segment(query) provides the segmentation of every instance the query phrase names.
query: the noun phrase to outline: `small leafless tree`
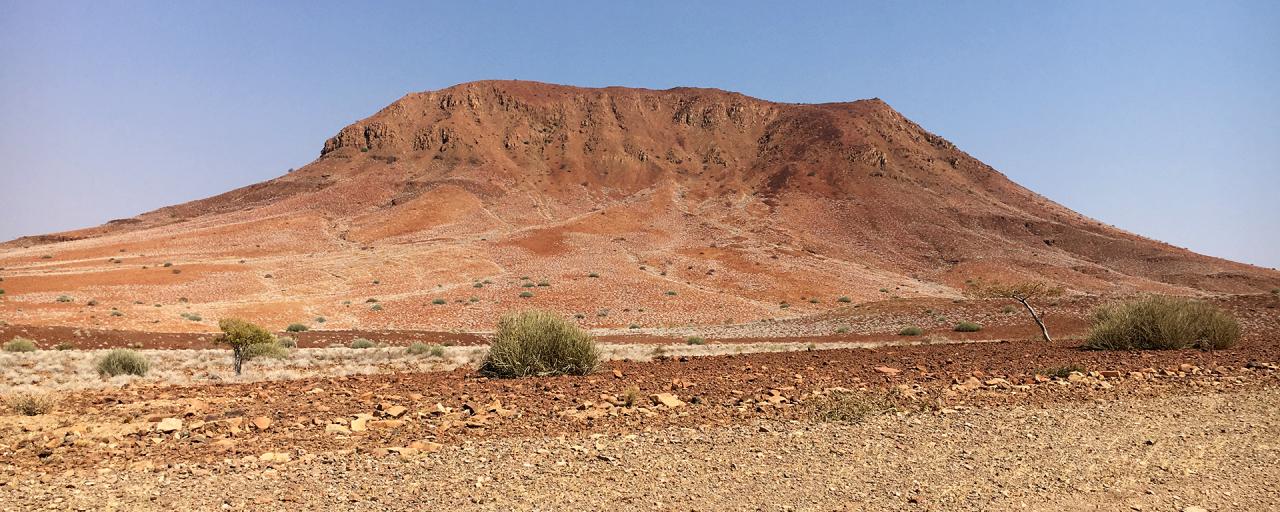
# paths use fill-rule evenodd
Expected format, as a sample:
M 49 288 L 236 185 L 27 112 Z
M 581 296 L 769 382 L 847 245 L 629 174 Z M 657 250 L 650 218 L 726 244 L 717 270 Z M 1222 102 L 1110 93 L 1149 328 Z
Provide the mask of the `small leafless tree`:
M 1052 341 L 1050 334 L 1041 316 L 1032 305 L 1030 301 L 1062 295 L 1063 291 L 1061 287 L 1053 286 L 1041 281 L 1025 281 L 1013 283 L 977 283 L 972 285 L 971 294 L 983 298 L 998 298 L 1015 300 L 1021 304 L 1039 327 L 1045 341 Z

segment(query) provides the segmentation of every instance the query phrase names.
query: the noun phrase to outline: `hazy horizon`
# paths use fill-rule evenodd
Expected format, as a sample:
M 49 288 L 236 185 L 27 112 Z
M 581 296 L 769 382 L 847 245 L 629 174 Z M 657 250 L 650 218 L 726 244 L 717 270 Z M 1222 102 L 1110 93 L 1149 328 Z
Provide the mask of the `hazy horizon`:
M 1280 226 L 1280 168 L 1280 66 L 1280 3 L 965 4 L 859 5 L 813 4 L 807 9 L 752 5 L 656 3 L 603 10 L 588 4 L 549 9 L 541 6 L 492 4 L 470 11 L 452 4 L 399 4 L 382 12 L 352 11 L 337 3 L 172 5 L 146 2 L 113 6 L 85 3 L 34 4 L 2 1 L 7 13 L 0 21 L 0 110 L 8 121 L 0 130 L 0 201 L 7 206 L 0 228 L 0 239 L 87 227 L 277 177 L 316 158 L 325 139 L 408 93 L 482 79 L 520 79 L 583 86 L 714 87 L 775 101 L 815 103 L 880 97 L 906 116 L 1039 194 L 1112 226 L 1202 253 L 1269 267 L 1280 266 Z

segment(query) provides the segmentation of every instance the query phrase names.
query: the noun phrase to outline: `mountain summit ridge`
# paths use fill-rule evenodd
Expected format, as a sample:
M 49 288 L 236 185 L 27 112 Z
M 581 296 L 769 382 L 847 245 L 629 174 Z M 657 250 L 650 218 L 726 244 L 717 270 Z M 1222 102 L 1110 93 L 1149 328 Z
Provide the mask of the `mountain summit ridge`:
M 154 279 L 156 289 L 176 296 L 202 295 L 209 307 L 260 317 L 320 310 L 319 303 L 392 290 L 406 305 L 440 293 L 467 302 L 476 282 L 529 275 L 564 283 L 527 300 L 496 295 L 447 320 L 429 307 L 392 320 L 354 311 L 346 321 L 414 327 L 470 324 L 500 309 L 529 305 L 565 311 L 626 307 L 614 286 L 659 295 L 678 287 L 705 303 L 694 309 L 656 307 L 655 318 L 696 323 L 723 322 L 723 313 L 748 317 L 775 314 L 778 301 L 841 295 L 867 300 L 897 296 L 958 296 L 972 279 L 1045 279 L 1080 292 L 1261 292 L 1280 285 L 1278 272 L 1201 255 L 1106 226 L 1029 191 L 877 99 L 815 104 L 776 103 L 718 89 L 587 88 L 519 81 L 480 81 L 406 95 L 372 115 L 348 125 L 324 142 L 318 159 L 282 177 L 89 229 L 23 239 L 0 246 L 0 266 L 23 273 L 11 282 L 45 282 L 38 290 L 117 292 L 115 284 L 79 284 L 77 275 L 96 283 L 120 267 L 80 271 L 57 266 L 61 253 L 89 260 L 136 253 L 141 261 L 162 257 L 199 262 L 206 270 L 183 270 L 184 278 Z M 34 253 L 55 255 L 42 266 L 29 261 Z M 582 276 L 611 270 L 615 282 Z

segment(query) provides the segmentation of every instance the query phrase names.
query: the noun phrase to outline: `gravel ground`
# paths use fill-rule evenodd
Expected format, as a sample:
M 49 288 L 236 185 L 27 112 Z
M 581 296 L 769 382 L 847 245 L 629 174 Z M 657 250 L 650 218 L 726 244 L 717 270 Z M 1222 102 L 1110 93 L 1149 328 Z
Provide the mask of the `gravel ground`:
M 2 510 L 67 509 L 147 510 L 284 509 L 397 510 L 405 509 L 530 510 L 1138 510 L 1280 510 L 1280 492 L 1273 484 L 1280 471 L 1279 388 L 1268 387 L 1236 392 L 1194 392 L 1151 398 L 1121 396 L 1087 403 L 1019 404 L 942 413 L 876 416 L 860 424 L 762 420 L 742 425 L 548 437 L 478 439 L 409 458 L 345 452 L 305 455 L 288 462 L 256 462 L 248 458 L 203 465 L 176 464 L 153 470 L 88 470 L 27 476 L 0 486 Z

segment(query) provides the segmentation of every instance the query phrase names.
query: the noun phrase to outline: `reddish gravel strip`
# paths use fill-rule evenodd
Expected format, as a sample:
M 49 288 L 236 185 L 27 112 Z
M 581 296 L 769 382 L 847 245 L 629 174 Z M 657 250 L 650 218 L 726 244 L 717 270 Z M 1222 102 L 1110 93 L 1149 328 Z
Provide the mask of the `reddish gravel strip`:
M 603 432 L 712 424 L 731 425 L 753 418 L 807 418 L 809 397 L 831 388 L 888 387 L 907 385 L 938 405 L 1008 403 L 1030 404 L 1090 399 L 1107 394 L 1158 394 L 1192 386 L 1237 387 L 1275 381 L 1277 373 L 1266 365 L 1280 360 L 1280 347 L 1248 341 L 1236 349 L 1213 352 L 1185 351 L 1118 353 L 1085 352 L 1066 344 L 1004 342 L 966 345 L 942 345 L 684 358 L 651 362 L 613 362 L 593 376 L 492 380 L 477 377 L 468 370 L 181 387 L 134 387 L 71 393 L 48 419 L 62 425 L 107 423 L 138 431 L 118 439 L 114 446 L 55 442 L 46 432 L 21 421 L 6 422 L 0 432 L 8 444 L 1 457 L 20 466 L 70 467 L 96 463 L 125 464 L 140 460 L 212 460 L 283 450 L 311 453 L 349 449 L 376 450 L 428 441 L 448 444 L 471 438 L 554 435 L 559 432 Z M 1091 372 L 1106 371 L 1111 378 L 1067 385 L 1056 382 L 1035 384 L 1034 374 L 1072 364 Z M 351 418 L 396 406 L 406 408 L 402 417 L 363 432 L 342 432 L 354 426 Z M 230 431 L 221 427 L 229 418 L 268 418 L 269 428 Z M 176 438 L 154 434 L 155 423 L 170 416 L 184 421 Z M 989 383 L 972 393 L 955 394 L 950 387 L 973 376 Z M 657 393 L 668 393 L 686 404 L 673 409 L 649 403 Z M 634 386 L 642 409 L 616 406 Z M 1128 374 L 1146 370 L 1139 387 Z

